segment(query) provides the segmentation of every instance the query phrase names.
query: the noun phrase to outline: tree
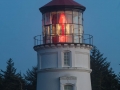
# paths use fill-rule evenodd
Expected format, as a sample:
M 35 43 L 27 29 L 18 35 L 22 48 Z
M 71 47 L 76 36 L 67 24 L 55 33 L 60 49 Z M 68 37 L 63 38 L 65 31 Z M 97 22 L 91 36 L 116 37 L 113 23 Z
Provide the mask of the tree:
M 32 70 L 27 69 L 29 70 L 26 72 L 26 75 L 24 75 L 27 83 L 26 85 L 26 89 L 29 90 L 36 90 L 37 78 L 37 67 L 33 67 Z
M 92 90 L 118 90 L 119 83 L 118 82 L 117 76 L 113 71 L 111 67 L 110 69 L 110 63 L 105 60 L 108 58 L 104 58 L 103 55 L 104 54 L 101 54 L 99 50 L 98 50 L 95 46 L 91 52 L 91 57 L 90 55 L 91 61 L 91 66 L 92 70 L 91 77 L 92 86 Z
M 120 90 L 120 72 L 119 71 L 118 77 L 118 81 L 119 83 L 118 87 L 119 89 L 117 90 Z
M 22 78 L 20 73 L 16 73 L 16 69 L 14 68 L 14 64 L 11 58 L 7 61 L 7 64 L 6 71 L 1 70 L 1 75 L 3 78 L 3 89 L 1 90 L 23 90 L 23 86 L 22 88 L 23 85 L 22 85 L 24 81 Z
M 0 89 L 3 89 L 3 79 L 0 71 Z

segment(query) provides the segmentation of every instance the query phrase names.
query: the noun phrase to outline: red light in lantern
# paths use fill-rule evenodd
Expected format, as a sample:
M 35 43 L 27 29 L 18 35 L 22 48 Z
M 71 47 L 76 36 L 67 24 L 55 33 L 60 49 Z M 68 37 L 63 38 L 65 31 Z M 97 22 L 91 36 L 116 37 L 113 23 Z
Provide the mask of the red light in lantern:
M 61 13 L 60 15 L 59 22 L 59 23 L 61 27 L 62 32 L 61 30 L 62 34 L 62 36 L 59 36 L 59 42 L 65 42 L 65 38 L 66 38 L 64 34 L 66 33 L 64 33 L 65 31 L 65 25 L 64 25 L 66 22 L 65 14 L 63 13 Z
M 61 35 L 60 37 L 59 35 L 59 42 L 65 42 L 66 38 L 65 35 Z
M 62 31 L 62 35 L 64 35 L 65 27 L 64 23 L 66 23 L 66 20 L 65 15 L 66 14 L 62 13 L 60 15 L 59 21 Z
M 60 14 L 59 23 L 64 24 L 66 21 L 65 14 L 63 13 Z

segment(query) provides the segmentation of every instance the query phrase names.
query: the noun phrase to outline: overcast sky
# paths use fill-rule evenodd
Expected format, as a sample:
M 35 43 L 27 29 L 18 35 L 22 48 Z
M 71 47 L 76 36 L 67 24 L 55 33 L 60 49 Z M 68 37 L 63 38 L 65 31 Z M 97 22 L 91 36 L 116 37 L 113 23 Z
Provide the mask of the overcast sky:
M 0 69 L 5 70 L 6 66 L 6 61 L 10 58 L 12 58 L 14 62 L 18 72 L 21 71 L 23 74 L 28 68 L 30 69 L 37 64 L 37 55 L 35 51 L 33 49 L 34 44 L 33 37 L 40 34 L 42 29 L 41 26 L 41 13 L 39 12 L 39 8 L 49 2 L 51 0 L 0 0 Z M 85 6 L 86 7 L 86 11 L 84 13 L 84 33 L 93 35 L 94 39 L 94 45 L 102 52 L 100 53 L 104 53 L 104 57 L 107 57 L 107 62 L 111 62 L 111 66 L 117 74 L 120 70 L 120 64 L 119 66 L 120 60 L 120 0 L 74 0 L 77 2 Z

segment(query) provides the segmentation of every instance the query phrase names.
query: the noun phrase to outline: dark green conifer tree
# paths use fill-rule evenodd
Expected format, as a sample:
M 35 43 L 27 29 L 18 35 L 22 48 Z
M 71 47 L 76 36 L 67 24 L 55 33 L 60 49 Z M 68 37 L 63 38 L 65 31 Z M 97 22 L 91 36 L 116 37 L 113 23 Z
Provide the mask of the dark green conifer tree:
M 3 89 L 3 79 L 1 74 L 1 70 L 0 72 L 0 89 Z
M 103 57 L 103 53 L 102 55 L 99 50 L 98 50 L 95 46 L 91 52 L 91 67 L 92 71 L 91 76 L 92 86 L 92 90 L 118 90 L 118 83 L 119 85 L 118 81 L 117 76 L 113 71 L 111 67 L 110 69 L 110 63 L 105 60 L 107 59 Z
M 3 78 L 3 89 L 1 90 L 23 90 L 24 86 L 23 88 L 24 84 L 24 80 L 22 78 L 20 73 L 16 73 L 16 70 L 14 66 L 14 63 L 11 58 L 7 61 L 7 66 L 5 71 L 1 70 L 1 75 Z
M 120 90 L 120 73 L 119 71 L 118 78 L 118 83 L 119 83 L 118 87 L 119 89 L 117 90 Z
M 26 85 L 26 89 L 29 90 L 36 90 L 37 78 L 37 67 L 33 67 L 32 70 L 30 70 L 28 69 L 26 73 L 26 75 L 24 75 L 27 83 Z

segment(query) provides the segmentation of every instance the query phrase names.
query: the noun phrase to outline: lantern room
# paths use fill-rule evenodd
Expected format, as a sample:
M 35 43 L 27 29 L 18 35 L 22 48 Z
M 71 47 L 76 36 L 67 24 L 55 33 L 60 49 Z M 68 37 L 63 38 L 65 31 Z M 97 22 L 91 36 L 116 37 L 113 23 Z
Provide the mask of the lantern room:
M 42 27 L 43 37 L 45 41 L 45 43 L 49 43 L 51 42 L 55 43 L 62 42 L 78 42 L 74 39 L 77 38 L 78 38 L 78 36 L 83 34 L 82 16 L 82 11 L 76 10 L 66 10 L 62 11 L 61 9 L 61 11 L 57 10 L 59 11 L 48 12 L 44 14 L 43 13 L 42 22 L 43 29 Z M 52 41 L 49 40 L 53 39 L 52 40 Z
M 83 12 L 85 11 L 85 7 L 81 5 L 73 0 L 52 0 L 52 1 L 45 5 L 39 9 L 42 14 L 42 35 L 40 35 L 40 37 L 37 36 L 33 39 L 35 39 L 35 44 L 37 41 L 37 45 L 38 43 L 43 44 L 48 44 L 65 43 L 85 43 L 86 38 L 85 40 L 86 34 L 84 37 L 83 22 Z M 91 39 L 92 37 L 91 35 L 87 35 L 87 40 L 88 39 Z M 39 37 L 41 39 L 38 39 Z

